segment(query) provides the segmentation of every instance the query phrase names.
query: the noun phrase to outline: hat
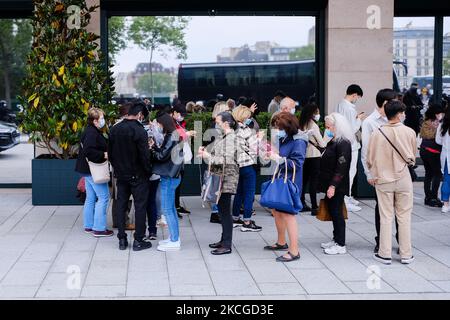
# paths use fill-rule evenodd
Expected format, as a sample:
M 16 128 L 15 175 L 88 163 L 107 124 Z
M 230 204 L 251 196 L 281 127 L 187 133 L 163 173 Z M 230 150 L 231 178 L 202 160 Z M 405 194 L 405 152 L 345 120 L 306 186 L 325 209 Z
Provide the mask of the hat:
M 187 113 L 185 105 L 182 104 L 178 104 L 176 105 L 172 108 L 172 112 L 176 112 L 180 113 L 183 117 L 186 116 Z

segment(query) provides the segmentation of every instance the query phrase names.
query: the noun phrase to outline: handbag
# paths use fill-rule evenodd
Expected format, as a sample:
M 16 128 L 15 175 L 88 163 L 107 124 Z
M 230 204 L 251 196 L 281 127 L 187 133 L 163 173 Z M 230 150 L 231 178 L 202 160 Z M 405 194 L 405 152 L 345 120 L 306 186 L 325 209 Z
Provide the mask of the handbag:
M 110 177 L 109 162 L 108 160 L 102 163 L 95 163 L 90 161 L 86 158 L 94 183 L 99 184 L 107 183 L 110 181 Z
M 86 156 L 86 160 L 88 164 L 92 178 L 93 178 L 94 183 L 99 184 L 107 183 L 110 182 L 111 177 L 110 175 L 110 171 L 109 162 L 107 159 L 105 162 L 101 163 L 96 163 L 89 161 L 87 157 Z M 81 147 L 84 148 L 82 143 L 80 143 Z
M 319 209 L 317 213 L 316 218 L 321 221 L 332 221 L 332 218 L 327 204 L 325 199 L 322 199 L 320 200 Z M 344 217 L 344 219 L 348 220 L 348 214 L 347 209 L 345 203 L 343 203 L 342 208 L 342 213 Z
M 217 205 L 219 201 L 221 194 L 223 181 L 223 177 L 224 169 L 221 175 L 215 174 L 211 172 L 211 162 L 208 166 L 208 171 L 205 172 L 202 187 L 201 197 L 203 202 L 213 203 Z
M 296 168 L 294 163 L 292 160 L 293 168 L 293 174 L 292 181 L 288 179 L 287 159 L 285 157 L 285 171 L 284 178 L 280 178 L 279 165 L 278 165 L 271 180 L 262 184 L 261 189 L 261 198 L 260 202 L 261 206 L 276 210 L 293 214 L 298 214 L 302 207 L 300 199 L 300 188 L 295 184 Z

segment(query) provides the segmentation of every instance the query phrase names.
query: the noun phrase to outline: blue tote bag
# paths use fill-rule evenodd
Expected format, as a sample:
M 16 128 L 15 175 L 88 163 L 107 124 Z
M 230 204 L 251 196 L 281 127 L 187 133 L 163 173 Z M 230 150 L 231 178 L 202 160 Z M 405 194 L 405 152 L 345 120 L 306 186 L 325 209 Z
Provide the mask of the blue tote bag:
M 272 178 L 272 180 L 263 183 L 261 187 L 261 198 L 260 202 L 261 206 L 293 214 L 298 214 L 302 209 L 302 205 L 300 199 L 300 188 L 295 184 L 296 168 L 294 163 L 292 160 L 293 166 L 293 173 L 292 180 L 288 179 L 287 159 L 285 157 L 285 171 L 284 178 L 280 177 L 279 166 L 278 165 Z

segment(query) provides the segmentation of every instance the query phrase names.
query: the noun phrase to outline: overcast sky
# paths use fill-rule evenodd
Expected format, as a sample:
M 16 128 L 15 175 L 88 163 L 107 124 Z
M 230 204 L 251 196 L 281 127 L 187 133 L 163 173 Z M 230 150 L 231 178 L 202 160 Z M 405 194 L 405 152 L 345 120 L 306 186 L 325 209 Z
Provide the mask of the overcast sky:
M 170 54 L 167 59 L 158 55 L 153 59 L 167 67 L 176 67 L 183 62 L 216 62 L 216 57 L 224 47 L 239 47 L 245 44 L 253 45 L 257 41 L 273 41 L 283 46 L 302 46 L 307 44 L 309 31 L 315 24 L 315 17 L 246 17 L 192 17 L 186 32 L 186 40 L 188 47 L 187 54 L 189 58 L 185 61 L 180 61 Z M 139 62 L 146 62 L 150 59 L 148 53 L 135 47 L 130 44 L 129 48 L 121 52 L 117 57 L 116 66 L 113 68 L 114 72 L 128 72 L 133 71 Z M 434 26 L 434 18 L 394 18 L 394 28 L 405 27 L 411 20 L 414 26 Z M 445 33 L 450 32 L 450 18 L 445 18 Z
M 273 41 L 282 46 L 302 46 L 307 44 L 309 29 L 315 25 L 315 17 L 192 17 L 186 32 L 186 42 L 188 46 L 187 54 L 188 58 L 186 62 L 192 63 L 197 62 L 215 62 L 217 54 L 220 54 L 222 48 L 231 47 L 239 47 L 245 44 L 253 45 L 257 41 Z M 142 50 L 130 46 L 130 48 L 123 51 L 117 56 L 117 62 L 114 68 L 114 72 L 126 72 L 134 70 L 138 62 L 147 62 L 149 59 L 149 54 Z M 172 56 L 167 60 L 162 57 L 158 56 L 153 60 L 168 67 L 172 66 L 177 67 L 182 61 L 176 59 Z

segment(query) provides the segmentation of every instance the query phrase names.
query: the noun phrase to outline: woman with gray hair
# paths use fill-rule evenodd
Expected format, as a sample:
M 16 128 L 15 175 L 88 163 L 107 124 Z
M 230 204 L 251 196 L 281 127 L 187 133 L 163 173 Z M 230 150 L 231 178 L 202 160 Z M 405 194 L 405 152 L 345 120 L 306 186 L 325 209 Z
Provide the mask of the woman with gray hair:
M 345 117 L 337 113 L 333 113 L 325 118 L 325 138 L 329 140 L 326 150 L 322 156 L 321 163 L 321 171 L 319 177 L 319 191 L 326 193 L 325 199 L 324 199 L 333 221 L 333 240 L 328 243 L 322 243 L 321 246 L 324 250 L 324 253 L 329 255 L 346 254 L 345 235 L 345 231 L 346 225 L 342 210 L 344 203 L 344 197 L 349 194 L 350 177 L 349 177 L 352 154 L 352 144 L 354 137 L 350 125 Z

